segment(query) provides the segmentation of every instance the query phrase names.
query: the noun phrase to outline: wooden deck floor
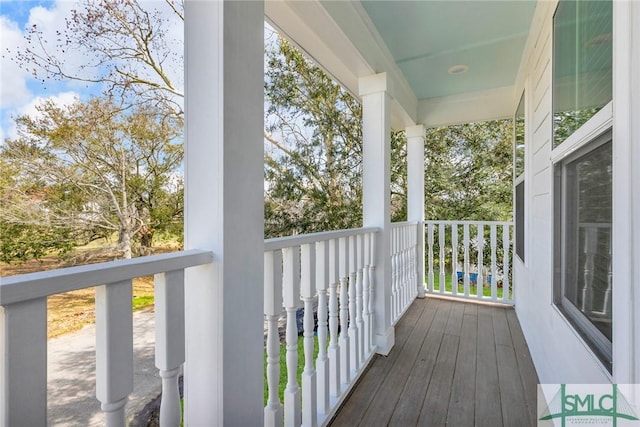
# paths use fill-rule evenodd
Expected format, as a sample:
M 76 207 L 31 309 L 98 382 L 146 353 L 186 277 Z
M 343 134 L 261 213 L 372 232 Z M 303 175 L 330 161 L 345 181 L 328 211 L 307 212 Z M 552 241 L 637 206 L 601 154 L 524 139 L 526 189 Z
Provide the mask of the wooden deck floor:
M 463 427 L 534 426 L 536 418 L 536 386 L 538 379 L 518 321 L 513 308 L 491 306 L 433 298 L 417 299 L 396 326 L 396 345 L 387 357 L 376 355 L 374 359 L 332 421 L 331 426 L 450 426 Z

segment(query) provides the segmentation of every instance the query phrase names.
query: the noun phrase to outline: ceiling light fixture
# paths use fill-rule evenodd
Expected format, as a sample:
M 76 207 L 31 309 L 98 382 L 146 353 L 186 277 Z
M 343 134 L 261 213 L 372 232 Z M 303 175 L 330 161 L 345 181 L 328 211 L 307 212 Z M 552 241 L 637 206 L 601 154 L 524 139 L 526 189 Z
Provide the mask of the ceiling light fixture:
M 466 73 L 469 69 L 468 65 L 460 64 L 459 64 L 457 65 L 451 66 L 448 70 L 448 74 L 454 75 Z

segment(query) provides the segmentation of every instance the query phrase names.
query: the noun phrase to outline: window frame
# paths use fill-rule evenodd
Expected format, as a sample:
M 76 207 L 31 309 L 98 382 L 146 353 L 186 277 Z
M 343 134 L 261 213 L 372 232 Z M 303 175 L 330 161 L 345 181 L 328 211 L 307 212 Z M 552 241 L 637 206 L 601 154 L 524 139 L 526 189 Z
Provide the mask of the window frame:
M 514 254 L 522 263 L 526 265 L 526 204 L 526 184 L 525 180 L 526 170 L 526 149 L 527 145 L 526 130 L 526 96 L 527 91 L 523 90 L 515 111 L 513 121 L 514 125 L 513 148 L 513 207 L 514 233 Z M 518 136 L 517 126 L 518 128 L 518 118 L 522 118 L 522 143 L 523 147 L 522 156 L 522 173 L 517 176 Z M 518 212 L 518 203 L 517 188 L 522 185 L 522 212 Z M 522 244 L 519 246 L 520 238 Z
M 564 140 L 556 145 L 555 140 L 555 103 L 557 102 L 555 90 L 556 68 L 555 54 L 556 22 L 556 15 L 561 2 L 556 3 L 552 21 L 551 48 L 551 103 L 550 118 L 552 122 L 550 131 L 551 191 L 552 226 L 553 236 L 552 240 L 551 263 L 553 267 L 552 282 L 552 303 L 589 350 L 607 372 L 612 376 L 613 362 L 613 342 L 615 334 L 614 325 L 615 316 L 612 309 L 611 317 L 612 327 L 612 340 L 607 339 L 572 302 L 564 297 L 564 268 L 566 238 L 563 234 L 562 225 L 566 216 L 566 200 L 564 200 L 562 191 L 565 185 L 562 180 L 557 179 L 557 173 L 561 172 L 563 167 L 609 141 L 601 139 L 605 134 L 609 134 L 613 152 L 615 155 L 615 146 L 613 127 L 613 99 L 616 89 L 612 89 L 611 100 L 603 106 L 592 116 Z M 613 238 L 615 229 L 612 216 L 611 233 Z M 559 206 L 562 210 L 559 221 L 556 212 Z M 614 299 L 613 284 L 610 298 Z M 612 68 L 612 80 L 615 74 Z M 612 167 L 616 160 L 612 158 Z M 567 301 L 563 305 L 563 297 Z M 612 241 L 612 252 L 614 246 Z M 612 270 L 614 264 L 612 259 Z
M 553 300 L 554 304 L 569 322 L 605 367 L 611 374 L 613 362 L 612 353 L 613 340 L 609 340 L 564 294 L 567 268 L 566 261 L 568 257 L 566 235 L 567 201 L 564 195 L 568 182 L 566 170 L 569 164 L 577 160 L 608 143 L 613 144 L 612 128 L 608 128 L 598 136 L 585 142 L 554 165 L 554 199 L 553 203 L 554 243 L 554 254 L 561 254 L 554 257 Z M 613 223 L 611 226 L 613 235 Z

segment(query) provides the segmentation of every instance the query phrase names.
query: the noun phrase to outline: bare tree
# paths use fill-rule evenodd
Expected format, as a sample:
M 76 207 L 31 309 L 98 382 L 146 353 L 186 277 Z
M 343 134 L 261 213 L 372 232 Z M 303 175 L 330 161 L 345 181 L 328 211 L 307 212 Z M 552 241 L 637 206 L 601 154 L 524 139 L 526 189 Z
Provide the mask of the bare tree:
M 101 85 L 109 97 L 125 101 L 127 105 L 152 104 L 160 111 L 179 116 L 183 115 L 182 101 L 183 97 L 182 87 L 183 51 L 182 38 L 173 39 L 167 31 L 174 23 L 184 21 L 183 5 L 181 1 L 165 0 L 166 12 L 144 8 L 137 0 L 81 0 L 66 20 L 64 29 L 53 39 L 44 34 L 42 29 L 35 24 L 28 30 L 25 49 L 10 53 L 13 59 L 20 67 L 30 70 L 35 77 L 43 81 L 48 78 L 63 80 L 72 80 Z M 86 59 L 81 65 L 69 60 L 70 55 L 82 53 Z

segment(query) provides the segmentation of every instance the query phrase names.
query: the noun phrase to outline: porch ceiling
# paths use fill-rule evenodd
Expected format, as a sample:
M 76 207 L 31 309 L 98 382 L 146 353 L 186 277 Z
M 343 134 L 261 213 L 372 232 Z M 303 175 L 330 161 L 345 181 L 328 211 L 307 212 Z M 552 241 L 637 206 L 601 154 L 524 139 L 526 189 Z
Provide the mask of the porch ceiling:
M 406 78 L 419 100 L 506 87 L 514 84 L 535 7 L 535 1 L 380 1 L 364 0 L 362 5 L 386 44 L 394 60 Z M 447 70 L 456 65 L 467 65 L 470 69 L 462 74 L 450 74 Z
M 514 87 L 536 7 L 536 0 L 487 1 L 483 0 L 457 1 L 356 0 L 349 1 L 314 0 L 302 1 L 266 1 L 266 17 L 289 38 L 295 42 L 349 90 L 357 95 L 358 78 L 375 73 L 387 72 L 393 99 L 392 127 L 399 128 L 417 123 L 432 126 L 460 122 L 491 119 L 511 115 L 517 101 Z M 467 65 L 469 71 L 459 74 L 451 74 L 447 71 L 454 65 Z

